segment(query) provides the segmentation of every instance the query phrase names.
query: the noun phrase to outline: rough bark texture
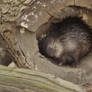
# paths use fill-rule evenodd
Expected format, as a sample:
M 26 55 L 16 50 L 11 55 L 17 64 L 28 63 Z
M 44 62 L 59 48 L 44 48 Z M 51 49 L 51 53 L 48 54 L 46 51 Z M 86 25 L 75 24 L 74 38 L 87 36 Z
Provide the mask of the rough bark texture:
M 13 68 L 9 68 L 1 66 L 0 67 L 0 92 L 48 92 L 46 91 L 51 92 L 86 92 L 86 90 L 77 85 L 74 84 L 70 82 L 65 81 L 61 79 L 51 75 L 37 72 L 28 70 Z
M 66 80 L 69 81 L 79 84 L 92 83 L 92 54 L 90 54 L 87 58 L 83 59 L 83 63 L 79 66 L 77 68 L 63 67 L 59 67 L 53 64 L 43 56 L 39 53 L 37 41 L 36 36 L 36 31 L 38 31 L 38 29 L 42 24 L 47 22 L 49 18 L 54 16 L 57 20 L 59 18 L 61 19 L 67 15 L 72 15 L 70 16 L 77 14 L 77 16 L 81 16 L 87 23 L 88 24 L 92 27 L 92 4 L 92 0 L 25 0 L 1 0 L 0 3 L 0 37 L 2 38 L 6 45 L 0 46 L 7 50 L 6 54 L 10 55 L 9 57 L 8 55 L 8 60 L 5 60 L 5 62 L 9 61 L 9 59 L 12 59 L 16 63 L 18 67 L 27 68 L 37 71 L 42 72 L 49 74 L 54 74 L 52 75 L 57 76 Z M 68 6 L 72 6 L 75 8 L 69 8 L 68 8 Z M 79 6 L 81 8 L 76 8 L 73 6 Z M 58 22 L 52 18 L 53 21 L 51 22 Z M 61 14 L 63 16 L 60 18 Z M 3 62 L 2 60 L 1 64 Z

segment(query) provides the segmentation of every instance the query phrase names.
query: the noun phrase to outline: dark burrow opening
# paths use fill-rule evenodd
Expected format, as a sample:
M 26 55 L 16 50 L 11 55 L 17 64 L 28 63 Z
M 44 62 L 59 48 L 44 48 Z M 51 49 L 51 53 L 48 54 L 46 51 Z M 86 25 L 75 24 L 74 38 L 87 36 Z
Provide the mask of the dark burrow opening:
M 51 22 L 50 20 L 46 23 L 42 25 L 41 26 L 38 34 L 40 35 L 37 38 L 38 42 L 39 52 L 44 56 L 50 61 L 55 64 L 60 66 L 65 65 L 67 65 L 75 67 L 81 63 L 81 59 L 82 59 L 90 53 L 92 48 L 92 31 L 91 33 L 92 29 L 89 27 L 90 26 L 86 24 L 85 21 L 83 21 L 81 17 L 67 17 L 63 19 L 56 23 Z

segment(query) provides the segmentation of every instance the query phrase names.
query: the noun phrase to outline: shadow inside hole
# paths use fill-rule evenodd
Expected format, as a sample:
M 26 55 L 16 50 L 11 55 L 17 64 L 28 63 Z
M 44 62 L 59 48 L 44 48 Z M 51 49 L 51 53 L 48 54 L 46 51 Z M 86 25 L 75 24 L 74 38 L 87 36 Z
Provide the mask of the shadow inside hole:
M 88 55 L 92 48 L 92 31 L 91 33 L 92 29 L 81 19 L 83 18 L 75 17 L 68 17 L 62 20 L 57 23 L 52 23 L 48 21 L 49 22 L 45 25 L 45 24 L 42 25 L 42 29 L 44 30 L 37 39 L 38 41 L 39 52 L 43 55 L 53 63 L 60 66 L 63 65 L 75 66 L 79 64 L 82 58 Z M 57 44 L 58 44 L 58 43 L 52 44 L 51 44 L 53 40 L 54 43 L 56 41 L 57 42 L 58 40 L 59 44 L 59 47 Z M 48 46 L 48 44 L 52 45 L 52 47 L 49 47 Z M 59 53 L 59 55 L 58 57 L 56 53 L 58 53 L 58 52 L 59 52 Z M 46 28 L 46 25 L 47 25 L 48 28 Z M 61 48 L 62 47 L 63 47 L 63 51 Z M 48 50 L 47 47 L 50 48 Z M 60 45 L 62 46 L 60 48 L 60 46 Z M 59 50 L 60 52 L 60 49 L 61 51 L 60 53 Z M 39 31 L 41 31 L 40 29 Z

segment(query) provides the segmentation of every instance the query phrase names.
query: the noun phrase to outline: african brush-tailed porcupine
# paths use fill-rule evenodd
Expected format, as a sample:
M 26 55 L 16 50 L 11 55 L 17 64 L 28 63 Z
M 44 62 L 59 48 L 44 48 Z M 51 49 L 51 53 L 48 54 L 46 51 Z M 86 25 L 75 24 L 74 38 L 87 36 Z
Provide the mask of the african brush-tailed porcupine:
M 63 20 L 64 21 L 54 24 L 53 23 L 54 28 L 55 29 L 47 33 L 46 37 L 45 37 L 39 41 L 39 49 L 42 54 L 48 58 L 50 58 L 51 59 L 53 63 L 55 63 L 59 65 L 70 65 L 75 66 L 79 63 L 81 58 L 88 54 L 91 50 L 92 46 L 92 37 L 91 28 L 80 18 L 73 17 L 73 18 L 70 17 Z

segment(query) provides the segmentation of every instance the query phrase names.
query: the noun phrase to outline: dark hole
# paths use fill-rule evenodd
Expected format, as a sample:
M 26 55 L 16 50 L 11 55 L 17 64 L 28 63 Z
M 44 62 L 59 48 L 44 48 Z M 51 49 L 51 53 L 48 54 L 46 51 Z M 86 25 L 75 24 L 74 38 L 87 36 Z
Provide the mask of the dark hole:
M 87 55 L 91 51 L 92 47 L 92 31 L 91 33 L 92 29 L 81 19 L 83 18 L 75 17 L 68 17 L 62 20 L 57 23 L 51 23 L 49 27 L 47 28 L 45 27 L 47 26 L 43 27 L 43 29 L 46 31 L 42 33 L 38 39 L 38 42 L 39 52 L 47 58 L 53 63 L 57 64 L 58 65 L 63 65 L 76 66 L 80 63 L 81 59 Z M 44 29 L 45 28 L 46 28 L 46 30 Z

